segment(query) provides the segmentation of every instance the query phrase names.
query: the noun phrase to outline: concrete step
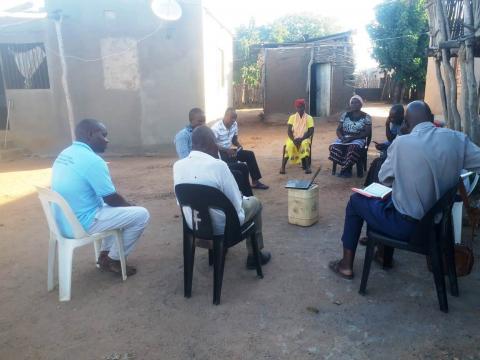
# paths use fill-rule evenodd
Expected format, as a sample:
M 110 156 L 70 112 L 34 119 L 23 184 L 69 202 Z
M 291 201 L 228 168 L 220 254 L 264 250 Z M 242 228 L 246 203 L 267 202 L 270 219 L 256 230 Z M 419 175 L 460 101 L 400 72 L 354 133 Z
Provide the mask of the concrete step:
M 0 161 L 10 161 L 19 159 L 23 158 L 26 154 L 24 149 L 20 148 L 10 148 L 4 149 L 0 147 Z

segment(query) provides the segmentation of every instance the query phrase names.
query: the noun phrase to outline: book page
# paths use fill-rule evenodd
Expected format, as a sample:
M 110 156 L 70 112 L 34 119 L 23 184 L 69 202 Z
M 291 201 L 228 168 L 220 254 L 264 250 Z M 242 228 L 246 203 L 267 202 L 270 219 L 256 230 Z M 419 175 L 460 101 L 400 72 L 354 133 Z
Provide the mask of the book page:
M 368 193 L 375 197 L 382 198 L 383 198 L 387 195 L 392 191 L 392 189 L 381 184 L 377 183 L 373 183 L 366 188 L 362 190 Z

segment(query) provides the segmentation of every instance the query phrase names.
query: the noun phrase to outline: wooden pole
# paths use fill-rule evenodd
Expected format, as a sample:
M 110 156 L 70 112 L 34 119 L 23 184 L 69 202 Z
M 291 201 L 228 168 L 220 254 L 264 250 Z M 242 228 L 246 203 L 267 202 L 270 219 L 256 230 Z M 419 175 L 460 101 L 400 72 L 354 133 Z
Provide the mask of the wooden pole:
M 461 126 L 461 120 L 457 105 L 457 88 L 455 72 L 450 62 L 450 50 L 443 48 L 441 52 L 442 57 L 441 61 L 443 66 L 445 75 L 448 79 L 447 100 L 449 115 L 449 127 L 456 130 L 460 130 Z M 436 15 L 440 38 L 440 41 L 445 41 L 449 40 L 449 34 L 448 25 L 446 17 L 446 13 L 444 10 L 444 4 L 443 0 L 436 0 Z
M 63 16 L 60 14 L 58 19 L 55 19 L 55 27 L 58 45 L 59 51 L 62 74 L 61 78 L 62 80 L 62 85 L 64 90 L 67 110 L 67 117 L 69 125 L 72 142 L 75 141 L 75 135 L 74 131 L 75 127 L 72 103 L 68 83 L 68 70 L 65 57 L 63 38 L 61 27 Z
M 478 108 L 479 104 L 477 95 L 478 91 L 478 88 L 475 76 L 474 61 L 474 33 L 472 30 L 474 23 L 471 1 L 464 0 L 464 21 L 467 26 L 464 27 L 464 34 L 466 38 L 465 45 L 465 54 L 466 76 L 467 83 L 465 87 L 468 88 L 468 102 L 470 126 L 470 135 L 473 141 L 478 144 L 480 143 L 479 118 L 478 113 Z
M 468 97 L 469 91 L 467 84 L 467 73 L 465 59 L 465 54 L 466 50 L 464 44 L 460 48 L 457 58 L 459 62 L 461 74 L 461 88 L 462 110 L 463 114 L 462 121 L 462 130 L 468 135 L 470 135 L 471 125 L 471 120 L 469 112 L 470 112 L 468 101 Z
M 435 62 L 436 76 L 439 88 L 440 95 L 443 113 L 444 113 L 445 123 L 448 124 L 450 123 L 449 120 L 447 103 L 446 94 L 445 84 L 442 76 L 441 69 L 441 63 L 439 59 L 436 59 Z

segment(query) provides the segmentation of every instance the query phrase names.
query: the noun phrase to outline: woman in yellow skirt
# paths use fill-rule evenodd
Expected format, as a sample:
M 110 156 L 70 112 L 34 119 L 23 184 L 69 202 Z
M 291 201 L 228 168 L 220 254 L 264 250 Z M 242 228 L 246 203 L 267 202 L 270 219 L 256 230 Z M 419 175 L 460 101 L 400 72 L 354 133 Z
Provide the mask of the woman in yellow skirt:
M 288 124 L 288 137 L 285 146 L 285 155 L 283 159 L 280 174 L 285 174 L 285 167 L 289 159 L 291 163 L 297 164 L 301 163 L 303 168 L 307 174 L 311 174 L 311 160 L 310 155 L 311 138 L 314 132 L 314 122 L 312 117 L 305 113 L 305 99 L 297 99 L 294 104 L 297 112 L 289 117 Z

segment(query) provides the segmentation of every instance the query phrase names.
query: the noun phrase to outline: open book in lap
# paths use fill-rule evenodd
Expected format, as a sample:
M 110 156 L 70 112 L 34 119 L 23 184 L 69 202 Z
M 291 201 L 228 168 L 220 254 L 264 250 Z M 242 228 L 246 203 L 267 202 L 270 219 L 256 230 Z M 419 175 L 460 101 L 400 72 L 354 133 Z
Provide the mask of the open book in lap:
M 353 188 L 352 187 L 352 191 L 356 192 L 364 196 L 371 198 L 375 198 L 384 199 L 390 195 L 392 191 L 392 189 L 391 188 L 375 182 L 363 189 Z

